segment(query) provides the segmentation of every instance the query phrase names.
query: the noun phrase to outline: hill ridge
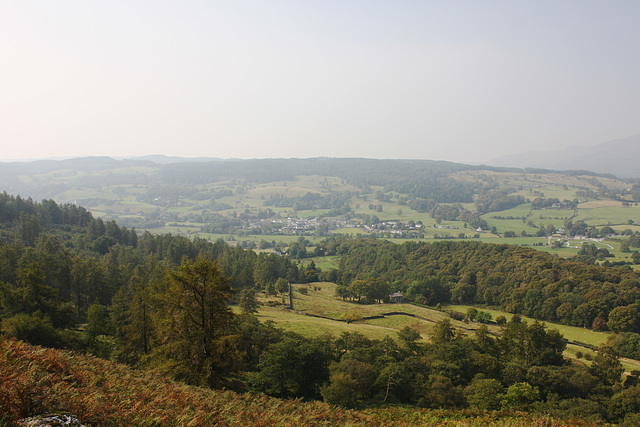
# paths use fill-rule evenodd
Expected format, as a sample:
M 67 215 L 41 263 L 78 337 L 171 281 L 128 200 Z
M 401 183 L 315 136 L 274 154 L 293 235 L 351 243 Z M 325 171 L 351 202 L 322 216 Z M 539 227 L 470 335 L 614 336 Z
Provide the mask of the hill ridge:
M 605 173 L 624 178 L 640 178 L 640 167 L 637 161 L 640 156 L 640 133 L 628 137 L 616 139 L 591 146 L 572 146 L 562 150 L 544 151 L 532 150 L 517 154 L 497 157 L 486 163 L 491 166 L 502 167 L 541 168 L 556 170 L 588 170 L 598 173 Z

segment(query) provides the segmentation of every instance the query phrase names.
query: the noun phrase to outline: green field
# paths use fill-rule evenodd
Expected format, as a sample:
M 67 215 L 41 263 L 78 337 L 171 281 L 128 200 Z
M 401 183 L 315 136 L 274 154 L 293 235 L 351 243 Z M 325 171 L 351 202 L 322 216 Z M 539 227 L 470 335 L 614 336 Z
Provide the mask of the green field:
M 436 310 L 432 310 L 409 304 L 382 304 L 362 305 L 343 301 L 335 296 L 336 284 L 324 282 L 306 285 L 294 285 L 293 299 L 294 311 L 289 310 L 282 306 L 272 307 L 262 306 L 257 316 L 262 320 L 272 320 L 285 329 L 304 334 L 315 335 L 330 334 L 336 336 L 345 331 L 357 331 L 371 338 L 395 337 L 396 332 L 403 327 L 408 325 L 419 331 L 423 337 L 427 340 L 431 328 L 435 322 L 449 315 Z M 378 315 L 397 311 L 422 317 L 423 319 L 406 316 L 387 316 L 383 319 L 359 320 L 349 323 L 339 320 L 349 317 L 355 319 Z M 281 302 L 280 298 L 270 297 L 265 300 Z M 313 317 L 307 315 L 323 316 L 334 320 Z M 301 293 L 299 289 L 307 289 L 306 294 Z M 459 328 L 464 325 L 460 321 Z
M 338 269 L 340 261 L 340 256 L 326 256 L 324 257 L 317 257 L 307 258 L 303 260 L 301 264 L 304 266 L 308 265 L 312 261 L 315 263 L 316 267 L 322 270 L 329 270 L 333 268 Z
M 407 326 L 419 332 L 424 341 L 429 339 L 431 330 L 436 322 L 449 317 L 448 311 L 466 313 L 470 306 L 462 305 L 446 305 L 440 310 L 407 303 L 397 304 L 379 304 L 363 305 L 343 301 L 335 296 L 336 284 L 323 282 L 305 285 L 301 284 L 294 285 L 293 300 L 294 310 L 288 310 L 288 298 L 274 297 L 262 298 L 263 303 L 270 301 L 280 305 L 270 307 L 262 304 L 257 317 L 262 321 L 273 321 L 282 329 L 308 336 L 317 336 L 328 335 L 336 337 L 345 332 L 358 332 L 372 339 L 381 339 L 387 336 L 396 339 L 396 332 Z M 545 322 L 546 328 L 558 330 L 569 342 L 564 356 L 575 360 L 578 354 L 595 356 L 593 349 L 606 342 L 611 333 L 594 331 L 589 329 Z M 452 326 L 466 334 L 471 334 L 482 325 L 477 322 L 467 323 L 451 319 Z M 621 359 L 627 372 L 640 369 L 640 361 L 628 359 Z M 490 313 L 493 320 L 501 314 L 510 319 L 512 314 L 496 310 L 478 307 L 479 310 Z M 363 318 L 392 312 L 405 313 L 412 316 L 394 314 L 375 319 L 361 320 Z M 487 326 L 492 334 L 499 335 L 501 328 L 492 323 Z M 523 321 L 533 322 L 533 319 L 522 316 Z M 348 317 L 355 320 L 348 323 L 342 320 Z M 306 293 L 301 293 L 299 289 L 306 289 Z
M 352 325 L 360 325 L 373 326 L 384 329 L 383 333 L 376 330 L 375 335 L 385 335 L 400 329 L 408 324 L 419 325 L 416 329 L 420 331 L 424 338 L 428 338 L 428 333 L 434 323 L 444 318 L 449 318 L 447 311 L 457 311 L 465 314 L 471 306 L 459 305 L 447 305 L 442 307 L 442 311 L 407 303 L 397 304 L 377 304 L 363 305 L 343 301 L 335 296 L 336 284 L 324 282 L 305 285 L 294 285 L 293 301 L 295 314 L 289 310 L 285 310 L 281 307 L 262 307 L 259 316 L 264 316 L 266 320 L 286 319 L 286 323 L 291 323 L 296 316 L 304 316 L 303 324 L 311 322 L 308 314 L 326 317 L 334 319 L 332 324 L 339 330 L 343 327 L 348 325 L 350 331 Z M 556 329 L 568 340 L 580 344 L 585 344 L 596 347 L 605 342 L 610 333 L 593 331 L 589 329 L 546 322 L 547 328 Z M 350 324 L 343 322 L 337 322 L 344 314 L 360 318 L 378 315 L 389 312 L 402 312 L 420 317 L 418 318 L 403 316 L 388 316 L 383 319 L 360 320 Z M 452 320 L 454 325 L 466 331 L 473 331 L 480 325 L 473 323 L 469 324 Z M 494 320 L 499 314 L 511 319 L 512 314 L 492 309 L 478 308 L 482 311 L 489 312 Z M 534 319 L 522 316 L 522 319 L 533 323 Z M 320 323 L 332 322 L 325 319 L 319 319 Z M 307 290 L 306 295 L 299 291 L 303 288 Z M 295 326 L 289 325 L 290 329 L 295 330 Z M 276 300 L 276 297 L 270 297 L 269 300 Z M 375 331 L 371 328 L 366 328 L 367 331 Z M 369 332 L 362 332 L 365 336 Z

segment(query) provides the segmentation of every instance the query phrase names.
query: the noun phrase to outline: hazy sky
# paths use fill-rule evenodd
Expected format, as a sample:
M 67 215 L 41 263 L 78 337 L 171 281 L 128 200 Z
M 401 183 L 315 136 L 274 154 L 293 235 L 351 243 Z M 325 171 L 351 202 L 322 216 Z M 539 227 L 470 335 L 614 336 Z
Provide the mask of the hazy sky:
M 530 150 L 553 150 L 572 145 L 590 145 L 640 133 L 640 0 L 488 1 L 348 0 L 246 1 L 1 0 L 0 9 L 0 157 L 4 159 L 97 155 L 122 156 L 154 154 L 248 158 L 329 156 L 334 157 L 411 158 L 480 162 L 499 156 Z

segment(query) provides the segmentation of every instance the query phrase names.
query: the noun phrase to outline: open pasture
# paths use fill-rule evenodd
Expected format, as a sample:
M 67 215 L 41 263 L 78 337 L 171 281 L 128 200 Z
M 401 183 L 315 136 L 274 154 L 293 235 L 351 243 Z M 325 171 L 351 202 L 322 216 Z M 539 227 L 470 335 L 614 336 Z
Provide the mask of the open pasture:
M 345 301 L 335 296 L 336 284 L 323 282 L 305 285 L 301 284 L 293 285 L 293 311 L 288 310 L 281 306 L 272 307 L 262 306 L 258 315 L 263 316 L 264 320 L 272 320 L 278 324 L 282 323 L 285 329 L 303 334 L 307 333 L 318 335 L 329 333 L 336 336 L 345 331 L 356 331 L 370 338 L 382 338 L 386 336 L 396 339 L 396 332 L 406 326 L 410 326 L 419 331 L 424 339 L 428 339 L 432 327 L 437 321 L 449 317 L 446 313 L 410 304 L 374 304 L 366 305 Z M 380 316 L 391 312 L 399 312 L 404 314 L 389 315 L 382 318 L 369 319 L 365 317 Z M 264 300 L 280 300 L 281 297 L 271 296 Z M 452 321 L 459 327 L 466 326 L 461 322 Z M 299 289 L 306 289 L 305 293 L 301 293 Z M 350 323 L 343 320 L 350 319 Z M 285 300 L 288 305 L 288 296 Z
M 340 256 L 325 256 L 323 257 L 318 257 L 308 258 L 304 259 L 301 263 L 302 267 L 310 264 L 312 260 L 318 269 L 319 268 L 322 270 L 328 270 L 334 268 L 338 269 L 340 262 Z
M 606 203 L 601 202 L 597 204 L 591 204 L 595 207 L 589 207 L 588 204 L 580 204 L 577 219 L 583 220 L 588 224 L 592 226 L 619 225 L 628 225 L 629 219 L 635 222 L 640 221 L 640 206 L 635 206 L 625 207 L 619 202 L 610 201 Z
M 272 321 L 280 328 L 284 330 L 301 334 L 306 336 L 317 337 L 325 335 L 336 337 L 345 332 L 358 332 L 372 339 L 382 339 L 387 336 L 391 336 L 395 335 L 395 331 L 388 328 L 357 323 L 349 323 L 326 319 L 308 316 L 278 307 L 261 307 L 257 317 L 261 322 Z
M 434 324 L 440 320 L 450 318 L 448 312 L 453 310 L 464 314 L 472 306 L 464 305 L 447 305 L 439 310 L 407 303 L 395 304 L 377 304 L 365 305 L 344 301 L 335 296 L 336 284 L 323 282 L 311 284 L 294 284 L 293 300 L 294 310 L 287 310 L 284 305 L 272 307 L 262 306 L 258 314 L 262 321 L 270 320 L 286 330 L 310 336 L 330 335 L 337 336 L 344 332 L 358 332 L 372 339 L 380 339 L 387 336 L 397 340 L 396 332 L 407 326 L 417 330 L 424 340 L 428 340 Z M 593 331 L 588 329 L 545 322 L 546 328 L 558 330 L 569 342 L 564 356 L 575 359 L 581 354 L 595 354 L 592 349 L 606 342 L 611 333 Z M 476 321 L 467 323 L 451 319 L 452 326 L 466 334 L 471 334 L 482 325 Z M 494 321 L 500 314 L 511 320 L 513 314 L 489 308 L 475 307 L 489 313 Z M 627 371 L 640 368 L 640 361 L 623 359 L 623 364 Z M 489 332 L 499 336 L 501 328 L 494 324 L 488 324 Z M 288 303 L 288 298 L 280 296 L 262 299 Z M 533 322 L 533 319 L 522 316 L 523 321 Z M 385 315 L 386 316 L 370 319 L 363 318 Z M 299 291 L 306 288 L 305 294 Z M 346 323 L 347 318 L 352 321 Z

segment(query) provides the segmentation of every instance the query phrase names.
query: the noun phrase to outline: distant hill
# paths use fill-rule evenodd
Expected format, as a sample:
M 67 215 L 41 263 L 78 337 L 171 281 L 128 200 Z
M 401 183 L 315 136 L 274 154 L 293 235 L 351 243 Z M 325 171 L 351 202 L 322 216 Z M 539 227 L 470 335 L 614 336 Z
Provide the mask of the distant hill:
M 160 155 L 149 155 L 145 156 L 128 158 L 130 160 L 137 160 L 148 161 L 158 164 L 187 163 L 188 162 L 205 162 L 217 160 L 221 160 L 223 159 L 212 157 L 183 157 Z
M 606 173 L 625 178 L 640 178 L 640 134 L 629 137 L 614 140 L 591 146 L 573 146 L 560 151 L 531 151 L 515 155 L 504 156 L 491 160 L 487 164 L 492 166 L 526 168 L 541 168 L 555 170 L 586 170 L 598 173 Z

